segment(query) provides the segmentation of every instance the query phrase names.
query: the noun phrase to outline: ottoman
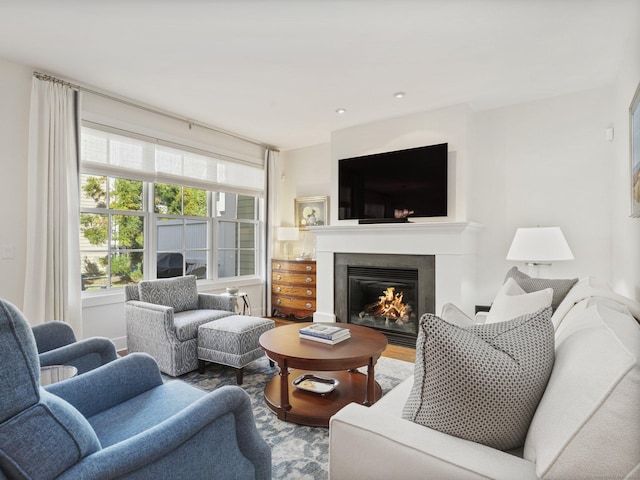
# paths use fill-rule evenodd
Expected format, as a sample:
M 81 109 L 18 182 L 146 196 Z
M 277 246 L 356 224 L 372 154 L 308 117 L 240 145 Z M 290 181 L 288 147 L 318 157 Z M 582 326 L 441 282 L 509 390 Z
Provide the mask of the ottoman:
M 238 386 L 243 383 L 243 370 L 245 366 L 264 355 L 264 351 L 260 347 L 258 341 L 261 334 L 275 327 L 275 323 L 272 319 L 240 315 L 233 315 L 203 324 L 198 327 L 197 344 L 197 351 L 199 367 L 199 372 L 203 374 L 206 361 L 230 366 L 236 369 L 236 377 Z

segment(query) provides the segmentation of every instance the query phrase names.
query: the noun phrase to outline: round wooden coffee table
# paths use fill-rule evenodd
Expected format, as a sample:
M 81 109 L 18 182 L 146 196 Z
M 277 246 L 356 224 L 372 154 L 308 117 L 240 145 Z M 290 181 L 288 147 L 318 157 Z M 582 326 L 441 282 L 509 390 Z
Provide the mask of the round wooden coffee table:
M 262 334 L 258 342 L 269 358 L 276 362 L 280 369 L 280 374 L 272 378 L 265 387 L 264 394 L 267 405 L 277 414 L 279 419 L 295 423 L 312 426 L 328 426 L 330 417 L 348 403 L 355 402 L 368 406 L 380 399 L 382 395 L 381 386 L 375 381 L 374 367 L 382 352 L 387 347 L 387 339 L 382 333 L 367 327 L 343 323 L 338 326 L 350 329 L 352 338 L 335 345 L 331 345 L 299 338 L 299 330 L 312 323 L 297 323 L 275 328 Z M 322 394 L 302 390 L 292 385 L 293 380 L 304 374 L 316 374 L 321 377 L 338 380 L 338 385 L 330 393 Z M 367 366 L 367 373 L 363 374 L 355 369 L 363 366 Z

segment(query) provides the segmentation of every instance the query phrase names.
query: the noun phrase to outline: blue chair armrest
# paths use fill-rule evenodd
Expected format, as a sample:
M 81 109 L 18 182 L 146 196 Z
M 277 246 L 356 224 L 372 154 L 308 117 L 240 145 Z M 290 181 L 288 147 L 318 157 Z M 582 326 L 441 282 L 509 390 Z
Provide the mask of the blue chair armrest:
M 226 386 L 209 393 L 166 421 L 138 435 L 88 456 L 60 476 L 60 480 L 83 478 L 99 479 L 116 478 L 130 474 L 138 478 L 187 478 L 191 479 L 220 478 L 246 478 L 271 479 L 271 449 L 257 431 L 249 397 L 239 386 Z
M 79 376 L 44 387 L 47 391 L 62 398 L 71 404 L 86 417 L 90 417 L 98 413 L 128 400 L 163 383 L 161 375 L 156 362 L 151 356 L 143 353 L 132 353 Z
M 39 359 L 41 366 L 54 365 L 70 365 L 75 366 L 78 370 L 78 374 L 82 374 L 112 361 L 118 358 L 115 346 L 113 342 L 106 338 L 100 337 L 94 337 L 63 346 L 40 354 Z
M 38 352 L 43 353 L 76 342 L 76 338 L 72 328 L 69 324 L 61 321 L 51 321 L 33 326 L 32 329 L 36 342 Z

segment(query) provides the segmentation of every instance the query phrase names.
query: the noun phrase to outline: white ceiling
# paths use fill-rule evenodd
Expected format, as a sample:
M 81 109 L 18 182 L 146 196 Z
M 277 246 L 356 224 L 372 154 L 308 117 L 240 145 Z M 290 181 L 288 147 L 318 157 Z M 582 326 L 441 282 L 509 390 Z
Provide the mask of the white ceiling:
M 103 89 L 208 124 L 286 149 L 328 142 L 332 131 L 377 120 L 464 103 L 477 111 L 612 84 L 632 29 L 640 27 L 640 0 L 231 0 L 227 1 L 183 0 L 0 0 L 0 57 L 88 86 Z M 393 92 L 406 91 L 405 98 L 395 99 Z M 342 115 L 335 114 L 337 107 L 348 110 Z

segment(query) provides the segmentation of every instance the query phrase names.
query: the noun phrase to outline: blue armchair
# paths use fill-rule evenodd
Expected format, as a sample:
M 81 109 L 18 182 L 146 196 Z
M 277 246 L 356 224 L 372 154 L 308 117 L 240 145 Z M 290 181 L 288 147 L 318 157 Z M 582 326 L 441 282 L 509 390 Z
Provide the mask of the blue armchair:
M 153 357 L 140 353 L 132 354 L 73 378 L 44 388 L 39 386 L 39 362 L 34 336 L 25 318 L 15 306 L 0 299 L 0 478 L 44 480 L 55 479 L 144 479 L 187 478 L 191 480 L 219 478 L 230 479 L 267 479 L 271 477 L 271 451 L 256 429 L 249 397 L 239 386 L 229 386 L 207 393 L 178 380 L 164 383 Z
M 96 337 L 77 341 L 73 330 L 69 324 L 59 321 L 50 321 L 32 327 L 41 366 L 58 365 L 72 365 L 78 369 L 78 374 L 84 373 L 114 360 L 118 357 L 115 346 L 108 338 Z

